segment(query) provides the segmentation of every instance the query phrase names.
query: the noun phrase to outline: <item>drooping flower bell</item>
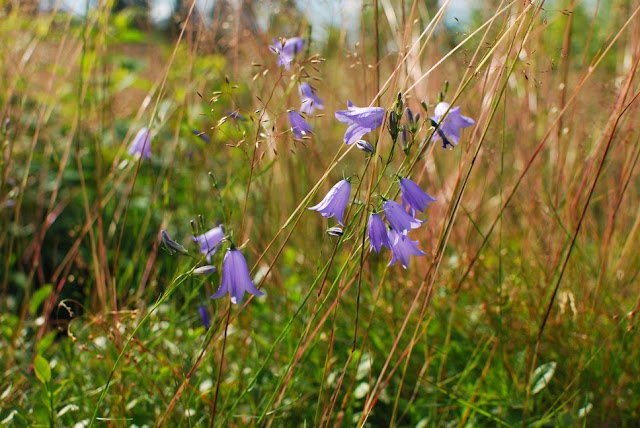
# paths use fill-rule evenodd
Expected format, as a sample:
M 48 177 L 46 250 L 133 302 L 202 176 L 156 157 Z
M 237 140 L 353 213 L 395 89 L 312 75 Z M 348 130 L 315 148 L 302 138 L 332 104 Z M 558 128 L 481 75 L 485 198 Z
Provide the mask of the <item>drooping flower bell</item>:
M 225 236 L 224 229 L 224 225 L 219 226 L 211 229 L 204 234 L 193 237 L 194 241 L 198 243 L 200 247 L 200 252 L 206 256 L 208 262 L 211 262 L 211 258 L 215 253 L 220 246 Z
M 424 222 L 409 215 L 402 206 L 396 202 L 391 200 L 386 200 L 383 204 L 384 212 L 387 220 L 393 229 L 400 234 L 406 234 L 409 230 L 417 228 Z
M 344 226 L 343 219 L 345 209 L 350 199 L 351 185 L 348 179 L 343 179 L 332 187 L 323 200 L 318 204 L 307 209 L 312 210 L 316 210 L 324 217 L 329 218 L 335 216 L 340 225 Z
M 232 304 L 237 304 L 241 302 L 245 292 L 255 295 L 261 295 L 265 294 L 256 288 L 250 276 L 249 270 L 245 259 L 241 252 L 234 248 L 230 248 L 227 252 L 223 261 L 221 286 L 218 289 L 210 298 L 214 299 L 222 297 L 226 293 L 230 294 Z
M 440 102 L 436 107 L 434 113 L 436 115 L 431 117 L 432 124 L 435 123 L 436 128 L 436 132 L 433 134 L 432 141 L 436 141 L 440 138 L 443 142 L 443 148 L 447 148 L 449 144 L 452 148 L 459 143 L 460 137 L 460 130 L 471 126 L 475 124 L 474 120 L 468 117 L 462 116 L 460 113 L 460 105 L 449 110 L 450 104 L 445 102 Z M 449 111 L 443 121 L 442 119 L 448 109 Z
M 314 89 L 306 82 L 304 82 L 299 85 L 299 94 L 301 99 L 301 103 L 300 112 L 310 115 L 314 112 L 315 109 L 324 109 L 323 99 L 320 99 L 316 94 Z
M 132 156 L 139 154 L 142 159 L 148 159 L 152 157 L 151 149 L 151 145 L 150 134 L 147 127 L 142 127 L 138 132 L 130 144 L 128 150 L 128 154 Z
M 388 233 L 389 239 L 392 244 L 392 258 L 388 265 L 390 266 L 394 265 L 399 260 L 405 270 L 409 265 L 411 256 L 422 256 L 427 254 L 417 247 L 418 241 L 413 241 L 407 236 L 399 233 L 392 229 Z
M 359 140 L 364 135 L 380 127 L 384 119 L 385 112 L 384 108 L 378 107 L 355 107 L 349 99 L 348 104 L 348 110 L 340 111 L 335 111 L 335 117 L 341 122 L 349 125 L 344 137 L 344 142 L 349 145 Z
M 298 112 L 291 110 L 288 113 L 288 118 L 292 131 L 294 135 L 294 139 L 299 140 L 306 136 L 311 134 L 312 128 Z
M 392 248 L 392 244 L 389 240 L 386 226 L 380 215 L 374 212 L 370 216 L 368 224 L 368 235 L 370 242 L 370 250 L 373 250 L 377 253 L 379 253 L 382 246 L 384 246 L 390 249 Z
M 268 47 L 274 54 L 278 55 L 278 66 L 283 66 L 286 70 L 290 70 L 290 65 L 296 54 L 302 51 L 304 47 L 304 39 L 297 37 L 296 37 L 285 40 L 284 43 L 277 39 L 273 39 L 273 44 Z
M 422 190 L 416 183 L 409 179 L 405 178 L 401 178 L 399 184 L 402 196 L 403 205 L 409 205 L 411 208 L 414 215 L 416 211 L 424 212 L 425 207 L 431 202 L 437 201 L 432 197 Z

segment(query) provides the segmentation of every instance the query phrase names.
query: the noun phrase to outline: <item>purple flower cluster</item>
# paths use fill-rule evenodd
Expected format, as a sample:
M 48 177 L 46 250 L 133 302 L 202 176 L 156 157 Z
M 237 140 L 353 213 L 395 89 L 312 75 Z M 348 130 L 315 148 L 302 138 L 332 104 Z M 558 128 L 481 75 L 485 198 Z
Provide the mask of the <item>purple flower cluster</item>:
M 300 140 L 312 134 L 312 126 L 306 121 L 305 116 L 312 115 L 315 109 L 324 109 L 323 100 L 317 96 L 315 89 L 308 82 L 302 82 L 299 86 L 298 90 L 301 101 L 301 107 L 297 110 L 289 110 L 287 115 L 291 131 L 295 140 Z M 286 71 L 290 69 L 290 65 L 297 53 L 303 49 L 304 45 L 304 39 L 297 37 L 284 40 L 283 42 L 274 40 L 272 45 L 268 48 L 278 56 L 278 65 L 284 67 Z
M 392 251 L 392 258 L 388 266 L 394 265 L 398 260 L 406 270 L 409 265 L 411 256 L 421 256 L 426 254 L 417 246 L 418 241 L 413 241 L 406 236 L 410 230 L 420 227 L 424 221 L 415 218 L 415 211 L 423 212 L 426 206 L 436 200 L 425 192 L 412 180 L 405 178 L 400 178 L 400 187 L 404 207 L 392 200 L 384 200 L 383 205 L 383 212 L 390 227 L 388 228 L 380 215 L 374 211 L 370 216 L 368 226 L 368 234 L 370 242 L 370 250 L 379 253 L 382 247 L 386 247 Z M 411 214 L 407 212 L 406 208 L 410 208 Z
M 263 295 L 264 293 L 258 290 L 251 279 L 247 264 L 245 259 L 241 252 L 231 245 L 224 258 L 222 270 L 222 279 L 221 284 L 217 291 L 210 297 L 214 299 L 221 297 L 227 293 L 231 296 L 231 303 L 236 304 L 241 302 L 245 292 L 255 295 Z M 206 256 L 207 262 L 211 263 L 212 257 L 215 253 L 222 245 L 225 239 L 224 225 L 221 225 L 211 229 L 203 234 L 193 237 L 194 242 L 199 243 L 199 248 L 201 253 Z M 211 265 L 205 265 L 194 269 L 194 275 L 205 275 L 213 273 L 217 271 L 216 267 Z M 200 313 L 203 319 L 203 324 L 208 324 L 204 320 L 203 311 L 203 307 L 200 307 Z
M 425 222 L 415 218 L 415 211 L 424 212 L 425 208 L 435 199 L 422 190 L 415 182 L 406 178 L 400 178 L 400 188 L 404 207 L 393 200 L 385 200 L 382 207 L 386 219 L 390 226 L 389 229 L 381 216 L 376 211 L 370 215 L 368 223 L 368 235 L 370 242 L 370 250 L 379 253 L 382 247 L 386 247 L 392 251 L 392 258 L 389 265 L 394 265 L 398 260 L 405 269 L 409 266 L 410 256 L 421 256 L 426 254 L 416 246 L 419 241 L 413 241 L 408 238 L 408 232 L 421 226 Z M 343 179 L 332 187 L 320 203 L 307 209 L 318 211 L 325 218 L 335 217 L 339 224 L 344 227 L 344 212 L 350 199 L 351 185 L 348 179 Z M 342 236 L 342 229 L 340 234 L 329 233 L 334 236 Z M 407 212 L 408 208 L 412 214 Z

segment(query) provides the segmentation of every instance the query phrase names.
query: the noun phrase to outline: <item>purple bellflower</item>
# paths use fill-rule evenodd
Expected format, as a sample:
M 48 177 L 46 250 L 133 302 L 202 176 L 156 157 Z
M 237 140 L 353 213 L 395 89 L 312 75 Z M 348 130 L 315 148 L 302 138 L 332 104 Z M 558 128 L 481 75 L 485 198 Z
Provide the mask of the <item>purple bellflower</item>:
M 339 121 L 349 126 L 344 136 L 344 142 L 349 145 L 359 140 L 363 136 L 381 126 L 384 119 L 385 112 L 384 108 L 378 107 L 354 107 L 350 100 L 348 102 L 348 110 L 336 111 L 335 116 Z
M 199 308 L 199 313 L 202 323 L 205 328 L 205 330 L 209 330 L 211 326 L 211 324 L 209 316 L 205 305 L 200 305 Z
M 324 109 L 323 99 L 320 99 L 316 94 L 314 89 L 306 82 L 304 82 L 299 85 L 299 93 L 301 100 L 301 106 L 300 111 L 308 115 L 311 115 L 315 109 Z
M 436 201 L 436 199 L 432 197 L 422 190 L 416 183 L 409 179 L 405 178 L 401 178 L 399 184 L 402 196 L 403 206 L 409 205 L 414 215 L 416 210 L 424 213 L 425 206 L 429 206 L 430 202 Z
M 368 224 L 368 234 L 370 241 L 370 250 L 373 249 L 377 253 L 379 253 L 382 246 L 384 246 L 390 249 L 393 247 L 389 239 L 386 226 L 380 215 L 376 213 L 371 213 Z
M 241 252 L 234 248 L 230 248 L 225 255 L 223 262 L 221 286 L 218 289 L 210 298 L 214 299 L 222 297 L 226 293 L 230 294 L 232 304 L 237 304 L 241 302 L 245 292 L 255 295 L 261 295 L 265 294 L 256 288 L 250 276 L 248 267 L 245 259 Z
M 301 52 L 304 47 L 304 39 L 297 37 L 296 37 L 285 40 L 284 45 L 280 40 L 276 39 L 273 40 L 273 44 L 268 47 L 274 54 L 278 55 L 278 66 L 284 66 L 285 70 L 290 70 L 290 64 L 297 53 Z
M 318 204 L 307 209 L 312 210 L 316 210 L 324 217 L 329 218 L 335 216 L 340 225 L 344 226 L 343 219 L 345 209 L 350 199 L 351 185 L 349 181 L 345 179 L 343 179 L 332 187 L 323 200 Z
M 147 127 L 142 127 L 138 132 L 134 138 L 129 146 L 128 150 L 128 154 L 132 156 L 139 153 L 142 159 L 148 159 L 152 157 L 150 135 Z
M 294 139 L 299 140 L 305 136 L 311 134 L 312 128 L 298 112 L 291 110 L 288 113 L 288 118 L 292 131 L 294 135 Z
M 211 262 L 211 257 L 217 250 L 220 246 L 225 236 L 224 229 L 224 225 L 219 226 L 211 229 L 204 234 L 193 237 L 194 241 L 198 243 L 200 247 L 200 252 L 206 256 L 208 262 Z
M 410 260 L 410 256 L 422 256 L 427 254 L 417 247 L 418 241 L 413 241 L 407 236 L 399 233 L 394 230 L 390 230 L 388 233 L 390 242 L 393 242 L 392 249 L 392 258 L 388 265 L 388 266 L 392 266 L 399 260 L 405 270 L 408 268 Z
M 460 106 L 449 109 L 450 104 L 441 101 L 436 107 L 434 113 L 436 115 L 430 118 L 433 124 L 435 121 L 436 133 L 433 134 L 432 141 L 436 141 L 441 138 L 443 142 L 443 148 L 447 148 L 449 144 L 452 148 L 459 143 L 460 137 L 460 130 L 471 126 L 475 124 L 474 120 L 468 117 L 462 116 L 460 113 Z M 448 109 L 449 112 L 442 122 L 442 118 Z
M 414 217 L 407 213 L 403 207 L 396 202 L 391 200 L 386 200 L 383 205 L 384 212 L 387 219 L 393 229 L 400 234 L 406 234 L 409 230 L 417 228 L 424 222 L 416 219 Z M 392 244 L 396 245 L 393 241 Z

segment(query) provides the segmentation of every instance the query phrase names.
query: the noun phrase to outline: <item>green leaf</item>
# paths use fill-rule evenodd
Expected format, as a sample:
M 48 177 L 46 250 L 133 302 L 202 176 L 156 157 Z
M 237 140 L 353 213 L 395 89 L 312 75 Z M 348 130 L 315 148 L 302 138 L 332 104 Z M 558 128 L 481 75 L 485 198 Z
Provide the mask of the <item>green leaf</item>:
M 31 299 L 29 307 L 30 312 L 32 315 L 36 315 L 36 313 L 41 305 L 51 292 L 52 288 L 51 284 L 48 284 L 35 291 Z
M 49 364 L 46 359 L 44 359 L 41 355 L 37 355 L 34 362 L 34 368 L 36 376 L 43 384 L 47 384 L 51 379 L 51 370 Z
M 556 362 L 549 362 L 542 365 L 536 368 L 532 376 L 534 385 L 531 392 L 534 395 L 538 393 L 546 387 L 550 381 L 554 374 L 557 365 Z
M 57 335 L 57 331 L 51 331 L 46 334 L 43 337 L 40 341 L 37 346 L 37 354 L 43 354 L 51 345 L 55 339 L 56 335 Z

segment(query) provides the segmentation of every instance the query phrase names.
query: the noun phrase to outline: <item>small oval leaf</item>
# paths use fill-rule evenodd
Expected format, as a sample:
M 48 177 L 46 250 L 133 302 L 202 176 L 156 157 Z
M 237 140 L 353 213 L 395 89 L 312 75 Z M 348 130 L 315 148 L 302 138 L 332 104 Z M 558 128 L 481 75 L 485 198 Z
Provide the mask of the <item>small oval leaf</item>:
M 534 395 L 538 393 L 546 387 L 554 375 L 557 364 L 556 362 L 549 362 L 542 365 L 535 369 L 533 376 L 533 383 L 534 385 L 531 392 Z
M 51 370 L 48 362 L 41 355 L 37 355 L 34 361 L 34 369 L 36 377 L 44 384 L 47 384 L 51 379 Z

